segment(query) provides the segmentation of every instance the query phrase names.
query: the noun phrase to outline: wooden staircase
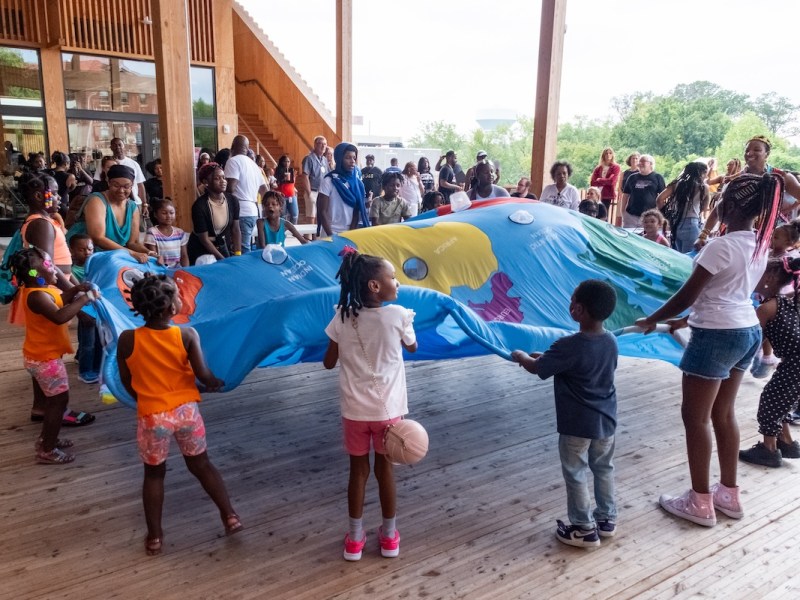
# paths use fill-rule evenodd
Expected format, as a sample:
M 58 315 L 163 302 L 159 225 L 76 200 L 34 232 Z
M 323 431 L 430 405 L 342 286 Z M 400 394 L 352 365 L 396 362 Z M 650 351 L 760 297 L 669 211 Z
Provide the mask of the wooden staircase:
M 258 116 L 253 114 L 245 114 L 239 113 L 239 134 L 247 136 L 250 142 L 250 148 L 257 154 L 261 154 L 266 159 L 267 165 L 271 165 L 273 168 L 277 166 L 277 162 L 281 155 L 285 154 L 284 150 L 278 143 Z

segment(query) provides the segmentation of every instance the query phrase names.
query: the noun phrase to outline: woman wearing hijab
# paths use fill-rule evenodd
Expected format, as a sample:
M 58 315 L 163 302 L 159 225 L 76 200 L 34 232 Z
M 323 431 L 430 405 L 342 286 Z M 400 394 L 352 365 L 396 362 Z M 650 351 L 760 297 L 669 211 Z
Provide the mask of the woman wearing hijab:
M 335 169 L 324 177 L 320 186 L 317 202 L 317 218 L 320 230 L 328 236 L 357 228 L 360 221 L 365 227 L 370 225 L 365 203 L 366 196 L 360 169 L 356 166 L 358 149 L 352 143 L 342 142 L 334 150 Z

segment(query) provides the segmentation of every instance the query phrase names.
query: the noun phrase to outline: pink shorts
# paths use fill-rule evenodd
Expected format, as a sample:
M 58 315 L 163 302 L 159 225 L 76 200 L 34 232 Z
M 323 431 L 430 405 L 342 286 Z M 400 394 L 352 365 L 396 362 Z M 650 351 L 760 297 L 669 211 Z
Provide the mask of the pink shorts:
M 183 456 L 198 456 L 207 450 L 207 446 L 204 423 L 196 402 L 191 402 L 180 406 L 170 411 L 138 417 L 137 438 L 140 457 L 145 464 L 156 466 L 165 462 L 169 452 L 170 440 L 173 435 Z
M 52 397 L 69 391 L 69 381 L 63 360 L 59 358 L 46 361 L 36 361 L 23 356 L 25 368 L 39 385 L 46 397 Z
M 401 417 L 397 417 L 390 420 L 376 421 L 355 421 L 342 417 L 344 440 L 344 446 L 347 453 L 353 456 L 361 456 L 368 455 L 370 451 L 370 441 L 375 452 L 379 454 L 384 454 L 383 436 L 387 426 L 400 421 Z

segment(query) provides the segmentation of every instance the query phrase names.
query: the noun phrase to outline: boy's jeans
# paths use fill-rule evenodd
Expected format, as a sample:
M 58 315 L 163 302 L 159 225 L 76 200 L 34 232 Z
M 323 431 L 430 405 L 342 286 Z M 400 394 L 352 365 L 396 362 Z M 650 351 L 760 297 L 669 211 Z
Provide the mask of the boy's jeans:
M 80 374 L 85 375 L 89 373 L 99 373 L 101 364 L 102 354 L 102 348 L 98 330 L 94 319 L 82 313 L 79 314 L 77 331 L 78 337 L 78 351 L 76 356 Z
M 596 521 L 609 520 L 615 522 L 617 517 L 615 501 L 614 471 L 613 460 L 616 439 L 612 436 L 604 439 L 595 440 L 565 435 L 559 435 L 559 452 L 567 491 L 568 517 L 571 524 L 586 529 L 596 528 Z M 587 477 L 590 469 L 594 478 L 594 492 L 596 509 L 592 511 Z

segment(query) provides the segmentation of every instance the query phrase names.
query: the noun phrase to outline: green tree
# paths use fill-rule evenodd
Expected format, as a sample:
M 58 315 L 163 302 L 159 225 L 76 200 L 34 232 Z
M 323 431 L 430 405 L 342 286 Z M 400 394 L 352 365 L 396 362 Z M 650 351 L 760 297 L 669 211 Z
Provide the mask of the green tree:
M 192 102 L 193 117 L 198 118 L 214 118 L 214 108 L 211 104 L 206 102 L 202 99 L 199 99 Z
M 413 146 L 435 148 L 440 148 L 445 152 L 450 149 L 453 149 L 460 153 L 466 142 L 466 138 L 457 132 L 454 124 L 437 121 L 423 123 L 421 132 L 409 139 L 409 143 Z
M 708 81 L 696 81 L 688 84 L 679 84 L 670 92 L 670 96 L 678 100 L 686 102 L 693 102 L 699 100 L 712 100 L 719 111 L 731 116 L 739 116 L 751 108 L 748 95 L 725 89 L 718 85 Z
M 756 98 L 752 105 L 752 109 L 763 121 L 766 125 L 769 131 L 774 135 L 778 135 L 782 133 L 791 135 L 793 132 L 787 127 L 795 121 L 797 112 L 800 108 L 800 106 L 791 103 L 789 99 L 783 96 L 778 96 L 773 92 L 762 94 Z

